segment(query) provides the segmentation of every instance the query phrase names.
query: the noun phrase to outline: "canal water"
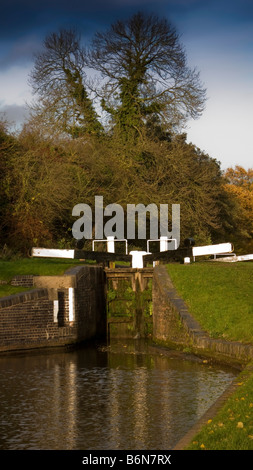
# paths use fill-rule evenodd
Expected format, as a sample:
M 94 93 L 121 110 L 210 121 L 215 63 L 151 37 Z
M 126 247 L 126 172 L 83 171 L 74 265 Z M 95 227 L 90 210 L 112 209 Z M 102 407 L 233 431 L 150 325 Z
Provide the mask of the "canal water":
M 166 354 L 163 350 L 150 347 L 145 341 L 122 340 L 113 342 L 108 346 L 98 345 L 86 346 L 73 351 L 44 354 L 29 354 L 0 357 L 0 450 L 143 450 L 170 450 L 196 422 L 229 385 L 235 376 L 234 370 L 211 365 L 202 361 L 194 361 L 184 356 L 180 357 L 175 353 Z

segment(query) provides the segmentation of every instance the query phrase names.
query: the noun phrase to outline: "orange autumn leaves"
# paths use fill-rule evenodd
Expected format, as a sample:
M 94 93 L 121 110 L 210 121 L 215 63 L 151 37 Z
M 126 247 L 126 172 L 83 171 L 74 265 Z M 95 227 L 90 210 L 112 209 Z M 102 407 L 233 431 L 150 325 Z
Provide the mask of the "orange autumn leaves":
M 224 176 L 225 180 L 224 187 L 229 197 L 234 201 L 235 212 L 234 216 L 237 221 L 239 230 L 241 235 L 246 238 L 252 238 L 253 234 L 253 169 L 246 170 L 240 166 L 235 166 L 235 168 L 229 168 L 225 171 Z

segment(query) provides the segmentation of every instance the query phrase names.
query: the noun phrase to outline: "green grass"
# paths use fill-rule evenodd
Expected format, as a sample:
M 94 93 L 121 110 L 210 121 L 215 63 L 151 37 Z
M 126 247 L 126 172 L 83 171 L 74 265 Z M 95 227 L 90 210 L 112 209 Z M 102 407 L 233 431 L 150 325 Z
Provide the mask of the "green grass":
M 172 281 L 180 296 L 185 300 L 190 312 L 199 323 L 204 330 L 208 332 L 211 337 L 216 338 L 222 338 L 228 340 L 240 341 L 244 343 L 253 343 L 253 263 L 249 262 L 232 263 L 210 262 L 197 262 L 189 265 L 169 264 L 167 268 Z
M 239 377 L 237 382 L 238 390 L 228 399 L 226 403 L 213 419 L 208 420 L 199 433 L 195 435 L 186 450 L 253 450 L 253 376 L 252 371 L 250 376 L 244 378 L 244 371 Z
M 31 288 L 19 287 L 8 285 L 0 285 L 0 299 L 1 297 L 5 297 L 7 296 L 16 294 L 20 292 L 24 292 L 28 290 L 31 290 Z
M 16 275 L 63 275 L 65 271 L 69 268 L 78 264 L 80 264 L 80 260 L 57 259 L 53 258 L 48 259 L 34 258 L 27 258 L 23 259 L 22 258 L 15 260 L 0 260 L 0 280 L 7 281 L 8 284 L 0 284 L 0 297 L 11 295 L 19 292 L 29 290 L 22 287 L 16 287 L 9 284 L 12 278 Z

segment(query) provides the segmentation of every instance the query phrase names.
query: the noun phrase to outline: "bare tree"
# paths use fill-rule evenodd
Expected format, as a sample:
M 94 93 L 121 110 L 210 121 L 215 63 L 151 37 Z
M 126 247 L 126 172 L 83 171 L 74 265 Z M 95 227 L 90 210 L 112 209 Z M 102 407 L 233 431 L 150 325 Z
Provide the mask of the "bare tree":
M 80 38 L 74 30 L 62 30 L 58 33 L 53 33 L 47 36 L 44 42 L 44 47 L 42 52 L 36 56 L 35 64 L 30 76 L 30 82 L 33 88 L 34 92 L 38 94 L 40 98 L 39 105 L 40 112 L 45 115 L 48 120 L 50 115 L 53 116 L 53 120 L 62 125 L 62 129 L 73 135 L 80 135 L 80 133 L 96 133 L 101 131 L 102 127 L 99 121 L 91 100 L 88 96 L 85 85 L 85 75 L 84 71 L 86 64 L 86 55 L 85 50 L 81 45 Z
M 113 118 L 115 124 L 127 135 L 130 129 L 140 132 L 142 123 L 152 119 L 169 127 L 181 124 L 188 118 L 197 118 L 203 113 L 205 98 L 205 91 L 200 81 L 198 72 L 189 68 L 186 62 L 186 55 L 175 29 L 166 19 L 160 19 L 156 16 L 137 13 L 125 21 L 118 21 L 106 32 L 99 32 L 95 35 L 89 57 L 90 66 L 101 73 L 104 84 L 100 91 L 103 107 Z

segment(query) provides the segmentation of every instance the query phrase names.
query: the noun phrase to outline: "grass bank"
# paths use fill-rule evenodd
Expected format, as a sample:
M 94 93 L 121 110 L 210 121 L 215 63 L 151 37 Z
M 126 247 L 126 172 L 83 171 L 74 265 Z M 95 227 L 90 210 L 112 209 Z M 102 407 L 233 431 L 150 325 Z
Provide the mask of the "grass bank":
M 0 297 L 11 295 L 19 292 L 28 290 L 22 287 L 15 287 L 10 285 L 12 278 L 17 275 L 63 275 L 66 270 L 71 267 L 75 265 L 80 264 L 79 260 L 55 259 L 28 258 L 22 259 L 24 258 L 15 260 L 0 260 L 0 281 L 8 282 L 5 284 L 0 284 Z
M 253 343 L 253 291 L 252 287 L 253 279 L 253 263 L 249 262 L 231 263 L 212 262 L 208 263 L 197 262 L 187 265 L 171 264 L 167 266 L 168 271 L 173 283 L 179 294 L 185 301 L 188 306 L 190 312 L 199 323 L 203 329 L 207 331 L 212 338 L 222 338 L 228 340 L 239 341 L 243 343 Z
M 185 450 L 253 450 L 253 371 L 249 375 L 247 371 L 241 373 L 238 379 L 236 392 L 228 399 L 226 403 L 213 419 L 209 419 L 203 427 L 200 432 L 195 435 L 191 442 Z
M 237 341 L 244 343 L 253 343 L 253 291 L 252 287 L 253 275 L 253 263 L 223 263 L 217 262 L 203 263 L 199 262 L 189 265 L 177 265 L 172 264 L 167 266 L 168 272 L 175 287 L 188 306 L 190 312 L 199 323 L 203 329 L 207 331 L 211 337 Z M 236 391 L 213 419 L 208 420 L 199 433 L 195 435 L 186 450 L 253 450 L 253 363 L 251 368 L 245 369 L 238 378 Z

